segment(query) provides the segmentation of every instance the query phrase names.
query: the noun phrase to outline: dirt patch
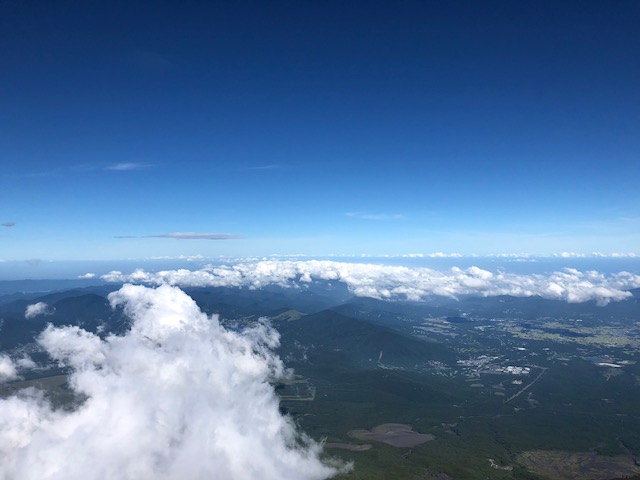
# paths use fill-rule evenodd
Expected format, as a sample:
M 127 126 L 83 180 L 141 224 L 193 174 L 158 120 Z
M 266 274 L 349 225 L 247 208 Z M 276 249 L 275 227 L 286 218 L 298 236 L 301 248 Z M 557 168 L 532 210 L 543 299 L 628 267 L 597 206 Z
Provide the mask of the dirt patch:
M 349 436 L 362 440 L 370 440 L 382 442 L 397 447 L 411 447 L 436 439 L 432 434 L 421 434 L 413 431 L 411 425 L 387 423 L 377 426 L 370 430 L 366 430 L 362 429 L 350 431 Z
M 352 451 L 364 451 L 368 450 L 372 448 L 372 444 L 365 444 L 359 445 L 346 443 L 326 442 L 323 447 L 327 448 L 340 449 Z
M 612 457 L 602 456 L 595 453 L 579 453 L 555 451 L 529 451 L 518 455 L 518 462 L 534 472 L 548 477 L 554 480 L 573 480 L 577 478 L 596 480 L 604 480 L 613 478 L 634 476 L 640 474 L 640 468 L 627 456 L 621 455 Z

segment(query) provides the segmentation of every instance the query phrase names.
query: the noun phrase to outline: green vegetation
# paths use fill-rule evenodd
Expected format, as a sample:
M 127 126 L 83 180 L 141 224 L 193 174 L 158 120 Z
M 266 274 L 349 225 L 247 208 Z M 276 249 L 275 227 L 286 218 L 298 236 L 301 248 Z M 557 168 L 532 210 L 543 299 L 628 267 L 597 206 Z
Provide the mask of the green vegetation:
M 195 289 L 191 292 L 206 312 L 222 312 L 223 324 L 238 330 L 267 314 L 281 334 L 280 355 L 297 375 L 275 384 L 282 408 L 310 437 L 331 443 L 372 444 L 372 448 L 360 452 L 328 447 L 326 456 L 354 462 L 354 470 L 341 479 L 518 479 L 583 478 L 584 474 L 601 480 L 640 473 L 634 462 L 640 461 L 640 317 L 636 301 L 606 307 L 507 297 L 441 303 L 435 306 L 406 302 L 391 303 L 368 299 L 344 300 L 344 290 L 332 297 L 329 290 L 298 292 L 274 289 L 254 292 L 225 289 Z M 57 325 L 71 321 L 103 334 L 127 328 L 121 312 L 108 310 L 105 291 L 95 288 L 90 291 L 63 292 L 46 297 L 55 314 L 25 323 L 23 316 L 25 299 L 2 305 L 0 315 L 4 320 L 2 343 L 3 351 L 17 358 L 26 352 L 41 362 L 32 339 L 48 320 Z M 362 441 L 349 436 L 351 430 L 368 429 L 387 423 L 408 424 L 417 432 L 435 436 L 434 440 L 408 448 L 396 447 L 372 440 Z M 75 403 L 59 378 L 39 382 L 58 404 Z M 26 385 L 16 383 L 4 386 L 3 396 Z

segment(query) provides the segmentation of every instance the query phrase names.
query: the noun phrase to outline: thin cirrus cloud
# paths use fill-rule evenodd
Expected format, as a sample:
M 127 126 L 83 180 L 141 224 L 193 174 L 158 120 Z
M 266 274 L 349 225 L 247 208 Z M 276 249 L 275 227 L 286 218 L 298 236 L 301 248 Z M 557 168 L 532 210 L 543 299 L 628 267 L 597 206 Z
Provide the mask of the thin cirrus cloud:
M 70 370 L 68 386 L 76 396 L 83 399 L 81 408 L 66 410 L 53 407 L 37 389 L 24 389 L 17 395 L 0 399 L 0 478 L 27 479 L 57 478 L 96 480 L 108 478 L 179 479 L 210 478 L 284 480 L 317 480 L 329 478 L 350 467 L 320 459 L 323 447 L 299 431 L 291 419 L 281 414 L 272 381 L 290 375 L 273 349 L 279 345 L 279 334 L 264 321 L 243 331 L 225 330 L 216 317 L 204 315 L 192 299 L 179 289 L 165 285 L 156 289 L 127 285 L 109 295 L 110 306 L 122 309 L 131 320 L 130 329 L 122 336 L 112 335 L 102 338 L 77 326 L 47 327 L 38 338 L 39 345 L 53 359 Z M 22 366 L 7 357 L 0 357 L 0 380 L 16 379 Z
M 406 216 L 402 214 L 373 213 L 363 212 L 348 212 L 344 214 L 348 217 L 365 220 L 378 221 L 386 221 L 401 220 L 406 218 Z
M 123 163 L 118 163 L 111 165 L 105 167 L 104 170 L 113 171 L 130 171 L 141 170 L 149 168 L 154 165 L 132 162 L 125 162 Z
M 237 239 L 241 239 L 245 237 L 237 235 L 226 233 L 207 233 L 185 232 L 173 232 L 175 233 L 170 233 L 153 235 L 149 235 L 144 238 L 171 238 L 181 240 L 198 240 L 202 239 L 207 240 L 216 240 Z
M 263 165 L 258 165 L 242 167 L 241 166 L 240 170 L 247 171 L 261 171 L 276 170 L 280 170 L 284 168 L 282 165 L 276 164 L 267 164 Z
M 121 239 L 144 238 L 168 238 L 182 240 L 217 240 L 240 239 L 247 238 L 242 236 L 228 233 L 208 233 L 186 232 L 175 232 L 169 233 L 142 236 L 128 235 L 120 235 L 114 236 L 114 238 Z
M 484 297 L 506 295 L 521 297 L 537 296 L 574 303 L 594 301 L 601 305 L 630 298 L 632 294 L 628 290 L 640 287 L 640 275 L 626 272 L 605 275 L 596 271 L 583 272 L 575 269 L 565 269 L 547 274 L 519 274 L 500 272 L 494 273 L 474 266 L 466 269 L 455 267 L 445 271 L 439 271 L 427 268 L 339 262 L 326 260 L 292 261 L 277 260 L 266 260 L 217 266 L 210 265 L 198 270 L 170 270 L 151 273 L 140 269 L 129 274 L 113 271 L 101 277 L 105 281 L 142 283 L 156 285 L 166 284 L 187 287 L 200 286 L 261 288 L 268 285 L 278 285 L 284 287 L 299 287 L 314 281 L 336 281 L 344 283 L 354 295 L 379 299 L 421 301 L 431 296 L 439 296 L 455 298 L 468 295 Z

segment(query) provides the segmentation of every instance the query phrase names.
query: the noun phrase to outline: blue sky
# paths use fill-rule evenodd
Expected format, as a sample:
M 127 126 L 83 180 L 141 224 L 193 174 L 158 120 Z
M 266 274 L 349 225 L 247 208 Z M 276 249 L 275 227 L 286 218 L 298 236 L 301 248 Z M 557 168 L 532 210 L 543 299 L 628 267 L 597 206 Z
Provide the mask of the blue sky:
M 640 243 L 640 55 L 639 2 L 490 2 L 355 1 L 223 2 L 95 2 L 1 2 L 0 16 L 0 260 L 92 260 L 127 259 L 185 255 L 352 254 L 404 254 L 414 252 L 507 253 L 638 252 Z M 173 233 L 227 234 L 232 238 L 174 238 Z

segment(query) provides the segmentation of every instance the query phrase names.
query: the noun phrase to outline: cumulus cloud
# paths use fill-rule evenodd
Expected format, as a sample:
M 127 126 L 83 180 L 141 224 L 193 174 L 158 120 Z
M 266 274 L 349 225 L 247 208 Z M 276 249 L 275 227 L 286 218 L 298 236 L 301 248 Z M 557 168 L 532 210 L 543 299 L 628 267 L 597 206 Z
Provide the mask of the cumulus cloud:
M 585 258 L 587 255 L 583 253 L 573 252 L 565 252 L 567 251 L 555 254 L 554 255 L 554 256 L 564 258 Z
M 0 384 L 9 381 L 14 380 L 18 378 L 17 368 L 9 357 L 5 355 L 0 355 Z
M 287 374 L 281 360 L 271 351 L 279 342 L 278 333 L 263 322 L 243 332 L 228 331 L 219 324 L 217 316 L 209 317 L 201 312 L 193 300 L 177 288 L 166 285 L 153 289 L 142 286 L 126 285 L 109 296 L 112 307 L 123 309 L 132 320 L 130 330 L 122 336 L 109 336 L 104 340 L 77 327 L 48 327 L 37 340 L 54 360 L 72 369 L 68 384 L 85 401 L 72 411 L 52 408 L 36 389 L 25 389 L 17 396 L 0 400 L 0 478 L 41 479 L 228 479 L 305 480 L 329 478 L 340 469 L 320 461 L 321 446 L 299 432 L 291 420 L 279 413 L 279 402 L 270 381 Z
M 35 317 L 39 315 L 49 315 L 53 312 L 49 309 L 49 305 L 44 302 L 39 302 L 34 304 L 28 305 L 25 311 L 25 318 L 30 319 Z
M 15 363 L 16 363 L 17 367 L 21 368 L 22 369 L 40 369 L 36 363 L 28 356 L 26 354 L 21 358 L 17 359 Z
M 92 279 L 96 277 L 96 274 L 94 273 L 89 273 L 91 272 L 84 274 L 78 276 L 79 279 Z
M 160 234 L 154 235 L 150 235 L 145 238 L 164 238 L 185 239 L 189 240 L 198 239 L 215 240 L 234 239 L 238 239 L 245 238 L 240 236 L 232 234 L 226 233 L 207 233 L 185 232 L 176 232 L 172 233 Z
M 12 227 L 16 225 L 16 222 L 10 221 L 9 221 L 2 223 L 1 226 L 6 227 Z
M 629 289 L 640 287 L 640 276 L 626 272 L 608 275 L 593 271 L 582 272 L 574 269 L 566 269 L 548 274 L 537 274 L 525 275 L 500 272 L 495 273 L 475 267 L 463 269 L 456 267 L 446 271 L 438 271 L 427 268 L 410 267 L 314 260 L 304 261 L 265 260 L 261 261 L 216 266 L 210 265 L 198 270 L 179 269 L 151 273 L 140 269 L 128 274 L 115 271 L 101 277 L 107 281 L 188 286 L 201 286 L 261 288 L 267 285 L 294 286 L 318 280 L 338 281 L 345 283 L 354 295 L 384 299 L 403 299 L 419 301 L 433 295 L 451 297 L 467 295 L 486 296 L 509 295 L 523 297 L 535 296 L 572 302 L 582 302 L 594 300 L 601 305 L 631 297 Z

